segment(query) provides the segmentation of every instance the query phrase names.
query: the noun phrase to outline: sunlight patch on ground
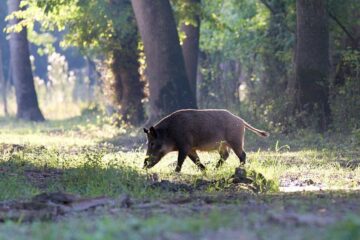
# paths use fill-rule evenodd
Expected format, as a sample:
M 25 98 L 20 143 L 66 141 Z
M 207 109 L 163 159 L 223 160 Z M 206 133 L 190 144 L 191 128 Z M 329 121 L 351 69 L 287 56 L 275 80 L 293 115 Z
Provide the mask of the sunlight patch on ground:
M 72 145 L 79 146 L 93 145 L 97 143 L 96 142 L 90 139 L 75 137 L 74 135 L 73 137 L 69 136 L 70 137 L 62 136 L 51 136 L 44 134 L 8 134 L 0 134 L 0 142 L 3 143 L 9 144 L 34 145 L 41 146 L 45 145 L 50 146 L 65 146 L 63 145 L 72 146 Z
M 330 191 L 337 191 L 342 190 L 355 191 L 360 190 L 360 187 L 347 188 L 339 187 L 335 187 L 319 186 L 315 186 L 311 185 L 309 186 L 289 186 L 279 187 L 279 191 L 282 192 L 305 192 Z

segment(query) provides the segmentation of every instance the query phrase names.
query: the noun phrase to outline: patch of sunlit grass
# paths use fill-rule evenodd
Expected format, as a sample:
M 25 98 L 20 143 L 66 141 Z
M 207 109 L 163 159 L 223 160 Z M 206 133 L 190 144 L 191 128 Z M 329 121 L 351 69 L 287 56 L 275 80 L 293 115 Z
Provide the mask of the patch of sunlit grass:
M 210 181 L 231 178 L 239 164 L 238 159 L 233 152 L 221 168 L 214 169 L 220 155 L 216 152 L 199 152 L 200 160 L 207 168 L 206 173 L 202 173 L 193 163 L 190 159 L 186 159 L 180 174 L 174 173 L 177 159 L 177 153 L 173 152 L 164 157 L 157 166 L 147 171 L 142 169 L 145 153 L 140 145 L 137 150 L 125 151 L 119 150 L 127 147 L 127 142 L 113 142 L 118 145 L 106 144 L 108 140 L 117 135 L 129 136 L 130 130 L 125 128 L 116 128 L 96 112 L 90 112 L 80 116 L 62 120 L 49 121 L 42 123 L 30 123 L 8 118 L 0 118 L 1 129 L 0 142 L 8 144 L 20 144 L 26 148 L 17 152 L 7 158 L 3 157 L 0 162 L 6 169 L 5 173 L 11 173 L 15 170 L 24 170 L 19 176 L 26 172 L 24 166 L 42 170 L 51 167 L 65 172 L 56 181 L 52 181 L 43 189 L 33 186 L 37 191 L 32 190 L 23 196 L 28 197 L 34 192 L 52 190 L 66 190 L 85 195 L 94 196 L 99 194 L 115 196 L 123 191 L 137 196 L 155 195 L 159 192 L 149 188 L 149 179 L 155 174 L 159 180 L 168 180 L 195 184 L 198 179 L 202 179 Z M 326 189 L 355 189 L 359 187 L 360 177 L 360 169 L 358 165 L 345 165 L 359 157 L 359 152 L 354 149 L 307 149 L 295 151 L 276 141 L 266 150 L 248 151 L 245 169 L 249 172 L 255 172 L 274 182 L 274 190 L 295 183 L 297 187 L 307 184 Z M 11 194 L 15 197 L 20 196 L 16 189 Z M 133 132 L 131 137 L 137 138 L 138 133 Z M 1 183 L 6 184 L 7 178 L 3 178 Z M 24 178 L 19 178 L 19 183 L 24 182 Z M 8 167 L 9 162 L 17 163 Z M 289 146 L 293 145 L 289 141 Z

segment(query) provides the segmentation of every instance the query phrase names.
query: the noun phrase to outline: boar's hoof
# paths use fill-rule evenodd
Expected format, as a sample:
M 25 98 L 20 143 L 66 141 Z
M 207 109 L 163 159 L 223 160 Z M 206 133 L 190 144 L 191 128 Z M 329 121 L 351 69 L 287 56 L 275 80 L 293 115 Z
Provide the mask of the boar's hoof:
M 198 166 L 201 171 L 204 172 L 206 171 L 206 167 L 204 165 L 200 165 Z

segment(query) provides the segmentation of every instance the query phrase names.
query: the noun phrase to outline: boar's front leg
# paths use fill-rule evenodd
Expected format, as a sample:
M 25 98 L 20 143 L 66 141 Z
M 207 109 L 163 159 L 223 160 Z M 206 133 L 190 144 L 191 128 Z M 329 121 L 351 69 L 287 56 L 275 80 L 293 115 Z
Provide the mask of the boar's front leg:
M 198 166 L 201 171 L 205 171 L 206 170 L 205 166 L 201 163 L 199 157 L 196 152 L 197 151 L 193 150 L 188 153 L 189 158 L 193 161 L 196 166 Z
M 187 155 L 187 152 L 183 149 L 179 149 L 178 152 L 178 156 L 177 165 L 175 169 L 175 172 L 179 173 L 180 172 L 185 159 Z

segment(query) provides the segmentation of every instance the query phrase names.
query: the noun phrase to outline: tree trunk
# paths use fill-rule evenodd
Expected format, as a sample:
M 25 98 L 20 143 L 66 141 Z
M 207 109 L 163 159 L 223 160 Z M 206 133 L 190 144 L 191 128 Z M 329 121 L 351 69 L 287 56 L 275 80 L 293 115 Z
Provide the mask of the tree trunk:
M 0 85 L 3 103 L 4 113 L 6 117 L 8 114 L 7 104 L 6 91 L 7 91 L 6 87 L 6 83 L 3 70 L 2 54 L 2 50 L 1 41 L 0 44 Z
M 305 113 L 305 120 L 301 121 L 308 126 L 311 121 L 317 129 L 324 131 L 329 121 L 330 114 L 329 99 L 329 35 L 327 14 L 325 8 L 326 0 L 298 0 L 296 5 L 297 9 L 297 41 L 295 71 L 295 79 L 297 87 L 298 100 L 296 110 Z
M 113 53 L 113 60 L 111 68 L 115 79 L 114 90 L 115 90 L 116 100 L 117 104 L 120 105 L 120 109 L 119 113 L 121 114 L 123 120 L 134 125 L 138 125 L 142 123 L 144 119 L 144 112 L 142 102 L 143 97 L 144 99 L 144 94 L 143 90 L 144 88 L 143 84 L 140 80 L 140 76 L 138 71 L 139 67 L 138 57 L 137 50 L 137 40 L 132 43 L 133 46 L 129 45 L 127 50 L 115 50 Z
M 144 84 L 140 79 L 139 69 L 140 65 L 138 61 L 139 55 L 138 45 L 139 39 L 138 31 L 130 0 L 125 1 L 121 0 L 115 0 L 110 2 L 111 6 L 116 9 L 116 15 L 119 16 L 126 15 L 127 28 L 125 36 L 123 32 L 115 32 L 115 39 L 112 41 L 120 43 L 118 47 L 112 51 L 112 63 L 111 68 L 115 81 L 114 86 L 116 102 L 122 120 L 133 125 L 140 125 L 144 120 L 144 110 L 142 102 L 144 95 Z
M 196 15 L 194 16 L 196 25 L 182 23 L 181 27 L 181 31 L 185 32 L 186 38 L 183 43 L 182 48 L 185 64 L 187 76 L 194 99 L 196 99 L 197 85 L 196 79 L 197 75 L 198 60 L 199 46 L 200 22 L 200 17 L 198 11 L 196 11 Z M 202 0 L 186 0 L 191 4 L 200 4 Z
M 17 118 L 26 120 L 35 121 L 44 121 L 44 118 L 39 108 L 34 83 L 30 60 L 29 47 L 27 36 L 27 31 L 24 27 L 21 32 L 17 33 L 10 33 L 10 44 L 11 66 L 12 75 L 14 82 L 16 95 L 17 105 Z M 19 5 L 22 0 L 8 0 L 8 5 L 9 13 L 19 10 Z M 18 23 L 20 19 L 13 19 L 10 22 L 10 26 Z
M 186 73 L 184 60 L 180 44 L 175 21 L 169 1 L 170 0 L 158 0 L 146 1 L 132 0 L 133 8 L 141 36 L 143 41 L 146 58 L 150 95 L 150 118 L 148 123 L 152 123 L 161 117 L 176 110 L 184 108 L 196 108 L 196 100 L 188 82 Z

